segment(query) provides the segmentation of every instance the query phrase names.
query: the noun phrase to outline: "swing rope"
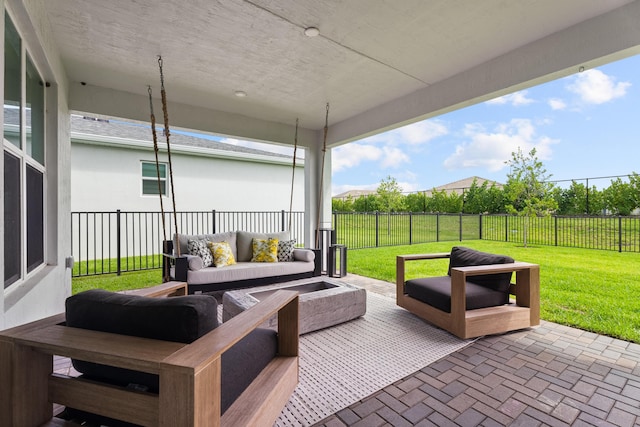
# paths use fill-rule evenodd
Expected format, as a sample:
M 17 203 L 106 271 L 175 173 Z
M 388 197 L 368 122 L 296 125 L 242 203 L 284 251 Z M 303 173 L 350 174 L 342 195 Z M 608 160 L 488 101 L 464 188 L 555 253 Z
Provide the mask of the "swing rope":
M 178 231 L 177 215 L 175 199 L 175 192 L 170 145 L 170 134 L 168 113 L 166 93 L 164 85 L 163 64 L 162 58 L 159 54 L 158 61 L 161 84 L 161 95 L 164 120 L 164 131 L 166 140 L 171 189 L 173 209 L 174 224 L 176 236 L 179 234 Z M 175 249 L 178 257 L 180 254 L 180 246 L 179 243 Z
M 148 86 L 149 101 L 150 109 L 150 115 L 151 125 L 153 140 L 153 145 L 155 157 L 155 162 L 157 175 L 158 191 L 160 201 L 161 217 L 162 221 L 163 237 L 163 241 L 167 241 L 165 219 L 165 215 L 162 196 L 163 192 L 162 191 L 161 178 L 159 169 L 159 158 L 158 154 L 159 150 L 157 137 L 156 126 L 156 120 L 153 107 L 152 96 L 152 90 L 151 86 Z
M 322 152 L 321 173 L 320 178 L 318 199 L 317 212 L 316 237 L 315 247 L 319 249 L 320 227 L 320 223 L 322 203 L 324 174 L 325 162 L 326 148 L 328 129 L 329 103 L 326 103 L 326 111 L 323 142 Z
M 296 160 L 298 141 L 298 127 L 299 121 L 297 117 L 296 122 L 294 142 L 293 162 L 292 177 L 291 186 L 290 201 L 289 216 L 288 227 L 289 233 L 291 230 L 293 201 L 294 191 L 295 172 L 296 168 Z

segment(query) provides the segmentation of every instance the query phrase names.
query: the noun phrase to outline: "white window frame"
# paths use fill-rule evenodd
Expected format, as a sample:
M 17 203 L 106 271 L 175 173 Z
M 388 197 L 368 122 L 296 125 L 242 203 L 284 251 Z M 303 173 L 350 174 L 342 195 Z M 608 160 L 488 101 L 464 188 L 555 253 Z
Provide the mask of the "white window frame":
M 7 286 L 3 282 L 3 288 L 5 293 L 16 288 L 21 284 L 37 274 L 47 266 L 48 253 L 47 248 L 47 236 L 48 232 L 47 221 L 47 169 L 46 165 L 47 153 L 47 126 L 46 113 L 43 117 L 43 134 L 44 142 L 43 153 L 44 165 L 31 157 L 27 152 L 27 127 L 26 123 L 27 83 L 26 73 L 27 69 L 27 57 L 29 57 L 33 66 L 42 80 L 42 73 L 26 46 L 25 40 L 14 18 L 9 10 L 5 8 L 2 18 L 4 21 L 6 13 L 13 24 L 20 37 L 20 98 L 21 98 L 19 115 L 20 119 L 19 129 L 20 141 L 20 148 L 6 140 L 3 133 L 3 163 L 5 153 L 7 152 L 18 158 L 20 162 L 20 235 L 20 275 L 18 279 Z M 43 251 L 42 262 L 28 272 L 27 235 L 27 165 L 42 173 L 43 198 L 42 203 L 42 221 L 42 239 Z M 46 91 L 43 85 L 43 108 L 47 105 Z M 4 247 L 5 254 L 9 248 Z
M 140 191 L 141 197 L 153 197 L 157 198 L 159 194 L 146 194 L 144 191 L 144 182 L 152 180 L 157 186 L 157 176 L 151 177 L 144 177 L 144 164 L 151 164 L 155 169 L 156 165 L 155 161 L 140 160 L 140 168 L 141 184 Z M 165 193 L 161 195 L 164 198 L 168 198 L 169 193 L 170 189 L 169 190 L 168 169 L 168 163 L 164 162 L 158 162 L 159 165 L 165 165 L 165 176 L 160 178 L 160 181 L 163 181 L 165 185 Z

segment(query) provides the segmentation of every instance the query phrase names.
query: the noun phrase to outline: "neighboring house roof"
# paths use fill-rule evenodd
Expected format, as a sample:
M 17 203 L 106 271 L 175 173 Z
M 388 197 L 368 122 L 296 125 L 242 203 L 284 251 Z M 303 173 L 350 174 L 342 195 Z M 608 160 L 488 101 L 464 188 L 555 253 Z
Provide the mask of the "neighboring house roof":
M 108 120 L 76 115 L 71 115 L 71 128 L 72 136 L 90 135 L 108 137 L 124 138 L 129 140 L 142 141 L 152 144 L 153 140 L 150 125 L 123 122 L 116 120 Z M 181 133 L 182 131 L 171 129 L 170 143 L 182 146 L 226 151 L 240 153 L 253 154 L 292 159 L 292 156 L 221 142 L 206 138 L 202 138 Z M 162 146 L 166 146 L 164 130 L 160 128 L 157 132 L 158 143 Z
M 424 191 L 425 195 L 429 195 L 436 191 L 440 191 L 444 190 L 448 193 L 454 192 L 458 194 L 461 194 L 472 186 L 474 180 L 476 180 L 476 185 L 481 187 L 485 181 L 489 187 L 493 184 L 498 188 L 502 188 L 503 184 L 490 180 L 476 176 L 466 178 L 436 187 L 431 190 Z
M 349 197 L 355 198 L 354 199 L 359 197 L 378 193 L 374 190 L 368 190 L 362 189 L 360 190 L 351 190 L 341 193 L 332 197 L 335 199 L 345 199 Z
M 71 115 L 71 138 L 73 142 L 97 143 L 102 142 L 123 145 L 152 147 L 153 141 L 150 125 L 124 122 L 116 120 L 103 119 L 78 115 Z M 204 150 L 213 150 L 219 152 L 235 153 L 242 157 L 253 156 L 277 159 L 283 163 L 292 162 L 293 157 L 289 155 L 241 146 L 185 134 L 178 130 L 171 130 L 170 142 L 172 146 L 190 147 L 192 152 Z M 4 108 L 5 123 L 15 127 L 19 126 L 19 109 Z M 158 129 L 157 137 L 160 150 L 166 150 L 166 142 L 163 129 Z
M 430 196 L 435 191 L 439 191 L 444 190 L 448 193 L 454 192 L 458 194 L 461 194 L 472 186 L 474 180 L 476 180 L 476 185 L 481 187 L 485 181 L 488 186 L 494 185 L 499 188 L 504 187 L 501 183 L 476 176 L 472 176 L 461 180 L 456 181 L 436 187 L 431 190 L 418 191 Z M 335 199 L 345 199 L 350 196 L 353 198 L 364 196 L 377 193 L 375 190 L 363 190 L 351 190 L 332 197 Z

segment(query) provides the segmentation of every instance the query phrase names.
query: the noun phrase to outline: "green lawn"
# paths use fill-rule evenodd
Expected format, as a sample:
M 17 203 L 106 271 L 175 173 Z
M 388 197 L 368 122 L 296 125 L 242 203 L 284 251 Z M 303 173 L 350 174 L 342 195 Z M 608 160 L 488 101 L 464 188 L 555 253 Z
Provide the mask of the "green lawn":
M 460 245 L 484 251 L 509 255 L 517 260 L 539 264 L 541 279 L 541 315 L 543 319 L 635 342 L 640 342 L 640 254 L 596 250 L 542 246 L 530 246 L 525 248 L 520 245 L 476 240 L 464 242 Z M 406 246 L 351 250 L 348 255 L 348 267 L 350 273 L 376 278 L 395 283 L 395 255 L 438 252 L 448 252 L 455 243 L 441 242 Z M 412 262 L 407 265 L 407 277 L 421 277 L 446 274 L 447 260 Z
M 476 240 L 464 241 L 461 245 L 484 251 L 509 255 L 519 261 L 538 263 L 541 267 L 541 315 L 543 319 L 631 341 L 640 343 L 640 254 L 633 253 L 545 246 L 531 246 L 527 248 L 514 244 Z M 367 249 L 348 250 L 348 272 L 395 283 L 395 255 L 418 253 L 448 252 L 455 243 L 441 242 L 406 246 L 397 246 Z M 101 288 L 113 290 L 134 289 L 161 283 L 161 271 L 157 269 L 148 271 L 125 273 L 121 276 L 107 275 L 77 278 L 73 279 L 73 293 L 92 288 Z M 408 277 L 415 277 L 446 274 L 447 260 L 409 262 L 407 270 Z

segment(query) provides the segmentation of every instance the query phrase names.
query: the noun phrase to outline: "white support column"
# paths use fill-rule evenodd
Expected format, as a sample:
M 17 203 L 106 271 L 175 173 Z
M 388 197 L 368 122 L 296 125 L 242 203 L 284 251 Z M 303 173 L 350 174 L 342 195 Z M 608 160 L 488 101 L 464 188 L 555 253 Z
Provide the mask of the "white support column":
M 331 228 L 332 221 L 331 214 L 331 151 L 329 148 L 324 154 L 322 151 L 322 144 L 318 143 L 312 147 L 308 148 L 305 154 L 305 236 L 306 247 L 315 248 L 317 244 L 316 239 L 316 229 Z M 322 183 L 322 191 L 320 188 Z

